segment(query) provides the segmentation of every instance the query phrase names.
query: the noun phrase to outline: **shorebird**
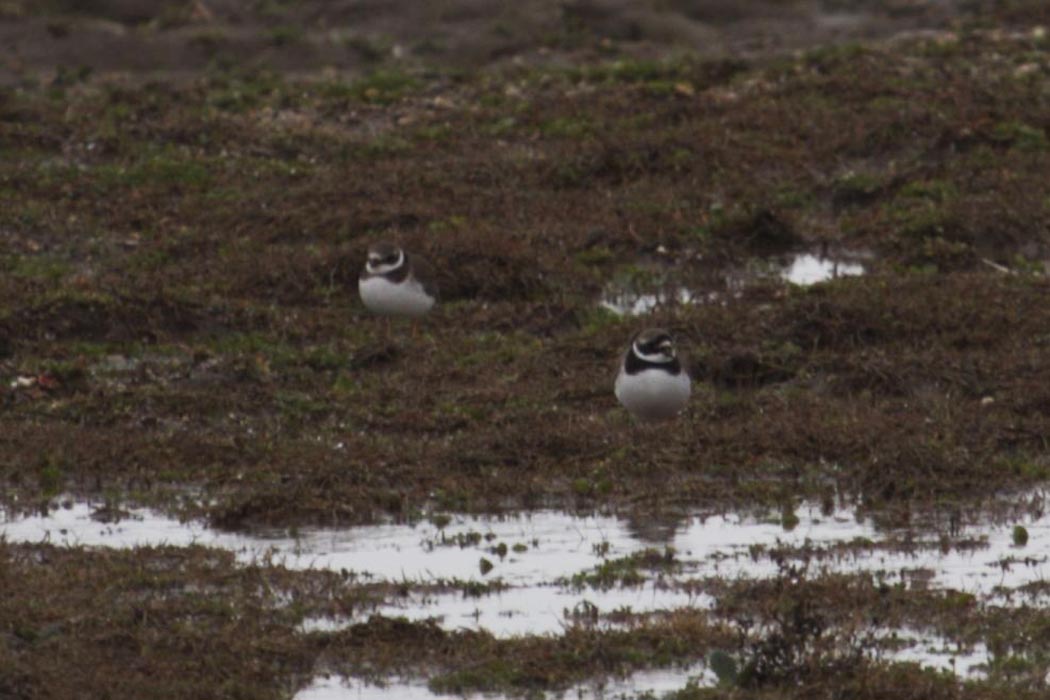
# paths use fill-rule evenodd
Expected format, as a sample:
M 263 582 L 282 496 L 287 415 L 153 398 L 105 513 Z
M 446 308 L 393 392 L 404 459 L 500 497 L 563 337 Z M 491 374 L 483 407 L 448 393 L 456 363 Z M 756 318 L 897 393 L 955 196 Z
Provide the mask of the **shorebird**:
M 434 306 L 438 296 L 437 288 L 431 266 L 420 257 L 406 253 L 401 247 L 387 242 L 381 242 L 369 247 L 367 261 L 359 277 L 359 293 L 364 304 L 369 310 L 380 315 L 408 317 L 419 317 L 424 315 Z
M 691 393 L 691 381 L 677 354 L 672 336 L 665 329 L 653 328 L 637 332 L 623 357 L 615 384 L 615 394 L 619 402 L 637 419 L 645 423 L 673 418 L 685 408 Z

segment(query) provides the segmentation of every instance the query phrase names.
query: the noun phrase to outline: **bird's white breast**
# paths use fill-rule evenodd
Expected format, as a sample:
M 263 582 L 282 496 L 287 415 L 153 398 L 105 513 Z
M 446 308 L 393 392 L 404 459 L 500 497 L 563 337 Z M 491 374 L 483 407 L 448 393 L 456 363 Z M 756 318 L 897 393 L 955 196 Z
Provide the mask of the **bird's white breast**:
M 393 283 L 381 276 L 373 276 L 359 280 L 359 293 L 364 304 L 372 312 L 385 315 L 410 316 L 421 316 L 428 312 L 435 302 L 434 298 L 426 294 L 421 284 L 411 276 L 400 283 Z
M 646 369 L 636 374 L 628 374 L 621 368 L 615 383 L 615 394 L 620 403 L 634 416 L 642 421 L 667 419 L 673 417 L 683 410 L 687 404 L 691 393 L 691 382 L 687 372 L 681 371 L 676 376 L 659 369 Z

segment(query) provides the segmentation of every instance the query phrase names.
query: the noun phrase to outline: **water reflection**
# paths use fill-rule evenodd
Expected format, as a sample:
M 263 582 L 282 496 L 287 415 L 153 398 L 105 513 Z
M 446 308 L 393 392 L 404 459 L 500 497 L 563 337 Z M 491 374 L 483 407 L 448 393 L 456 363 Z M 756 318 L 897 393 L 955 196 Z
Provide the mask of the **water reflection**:
M 627 531 L 632 538 L 645 542 L 657 545 L 666 545 L 672 543 L 677 531 L 681 528 L 688 526 L 690 514 L 681 512 L 658 512 L 650 514 L 642 513 L 632 513 L 624 517 L 624 521 Z
M 648 314 L 659 308 L 680 304 L 703 303 L 692 290 L 684 287 L 679 287 L 676 289 L 655 291 L 642 293 L 625 289 L 611 290 L 601 301 L 600 306 L 619 315 L 627 315 L 632 316 Z M 707 301 L 716 301 L 719 295 L 712 293 L 707 295 Z
M 977 679 L 986 675 L 990 653 L 984 644 L 963 647 L 942 637 L 927 635 L 918 630 L 906 629 L 880 630 L 878 636 L 886 648 L 877 654 L 883 661 L 916 663 L 926 668 L 953 673 L 964 679 Z M 561 692 L 548 694 L 534 693 L 528 697 L 545 698 L 571 698 L 579 700 L 662 697 L 688 687 L 713 688 L 718 685 L 718 678 L 703 662 L 697 662 L 686 666 L 641 670 L 626 676 L 581 683 Z M 402 679 L 378 685 L 355 678 L 332 675 L 318 677 L 308 686 L 297 693 L 294 700 L 436 700 L 442 696 L 432 693 L 423 679 Z M 506 694 L 467 693 L 459 697 L 504 700 Z
M 691 279 L 688 284 L 673 283 L 669 272 L 661 268 L 648 277 L 635 275 L 626 280 L 617 280 L 608 285 L 600 300 L 600 306 L 618 315 L 634 316 L 650 314 L 660 309 L 682 305 L 705 304 L 725 304 L 755 282 L 778 279 L 789 284 L 807 286 L 839 278 L 866 274 L 866 269 L 862 261 L 870 256 L 863 253 L 843 253 L 839 255 L 806 252 L 783 258 L 755 261 L 742 268 L 721 269 L 708 272 L 703 279 Z
M 374 581 L 428 585 L 360 611 L 358 618 L 307 621 L 305 629 L 349 624 L 376 613 L 413 619 L 436 618 L 446 629 L 483 628 L 498 636 L 561 633 L 566 626 L 582 622 L 571 613 L 584 607 L 593 613 L 590 624 L 610 626 L 611 613 L 628 609 L 636 615 L 681 608 L 710 608 L 714 601 L 705 591 L 704 580 L 733 578 L 764 579 L 778 575 L 777 558 L 809 559 L 811 576 L 826 572 L 869 572 L 891 584 L 960 590 L 999 604 L 1024 604 L 1050 574 L 1050 519 L 1038 508 L 1022 520 L 1029 537 L 1024 549 L 1013 544 L 1013 523 L 980 522 L 962 528 L 966 537 L 946 546 L 940 533 L 915 529 L 885 530 L 846 506 L 823 510 L 820 502 L 806 503 L 795 509 L 787 529 L 782 512 L 669 514 L 667 518 L 628 518 L 543 511 L 500 517 L 448 516 L 435 523 L 389 524 L 347 528 L 304 528 L 296 538 L 277 533 L 240 534 L 215 531 L 200 522 L 180 522 L 144 508 L 106 512 L 108 523 L 91 517 L 99 510 L 86 502 L 73 502 L 48 514 L 8 519 L 0 524 L 0 535 L 10 542 L 47 542 L 60 546 L 119 547 L 196 544 L 230 550 L 242 562 L 265 560 L 292 568 L 345 570 Z M 638 567 L 629 584 L 590 586 L 588 575 L 609 562 L 654 549 L 672 548 L 675 566 L 667 571 Z M 499 591 L 473 596 L 463 595 L 465 587 L 499 581 Z M 491 565 L 487 570 L 478 565 L 483 558 Z
M 802 286 L 807 286 L 842 277 L 863 275 L 865 271 L 864 266 L 858 262 L 849 262 L 845 260 L 818 256 L 811 254 L 802 254 L 794 257 L 780 272 L 780 277 L 790 283 Z
M 642 670 L 626 676 L 582 683 L 556 694 L 530 693 L 529 698 L 557 697 L 578 700 L 611 700 L 615 698 L 660 697 L 690 685 L 698 687 L 712 687 L 718 684 L 714 674 L 700 662 L 685 667 Z M 404 679 L 381 685 L 371 684 L 359 679 L 333 675 L 319 677 L 295 696 L 294 700 L 432 700 L 448 697 L 432 693 L 422 680 Z M 507 695 L 480 692 L 467 694 L 458 697 L 502 700 Z

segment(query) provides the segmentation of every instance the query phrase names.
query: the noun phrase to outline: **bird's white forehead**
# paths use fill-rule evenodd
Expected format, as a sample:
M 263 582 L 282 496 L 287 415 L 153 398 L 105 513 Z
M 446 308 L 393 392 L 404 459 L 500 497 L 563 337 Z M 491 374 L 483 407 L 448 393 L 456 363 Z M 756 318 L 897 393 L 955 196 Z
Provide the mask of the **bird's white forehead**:
M 398 249 L 397 260 L 393 263 L 382 263 L 383 257 L 376 253 L 370 251 L 366 267 L 367 271 L 371 274 L 385 274 L 401 267 L 404 262 L 404 252 Z
M 669 352 L 647 353 L 641 350 L 637 341 L 633 343 L 632 348 L 635 355 L 646 362 L 657 363 L 668 363 L 674 361 L 674 352 L 672 348 Z

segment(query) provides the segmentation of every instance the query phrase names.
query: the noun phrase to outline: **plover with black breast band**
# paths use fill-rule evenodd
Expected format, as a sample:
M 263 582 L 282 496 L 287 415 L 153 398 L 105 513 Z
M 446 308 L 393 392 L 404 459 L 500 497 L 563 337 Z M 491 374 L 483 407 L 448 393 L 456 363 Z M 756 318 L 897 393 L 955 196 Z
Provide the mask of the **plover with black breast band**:
M 369 248 L 366 264 L 359 277 L 359 293 L 363 303 L 372 312 L 385 316 L 419 317 L 425 315 L 436 303 L 438 296 L 436 281 L 431 267 L 425 260 L 414 254 L 409 254 L 399 246 L 388 242 L 379 242 Z
M 679 414 L 687 405 L 691 392 L 691 380 L 678 355 L 673 337 L 666 329 L 652 328 L 637 332 L 623 357 L 615 384 L 615 394 L 619 402 L 637 419 L 644 422 L 652 422 L 670 419 Z

